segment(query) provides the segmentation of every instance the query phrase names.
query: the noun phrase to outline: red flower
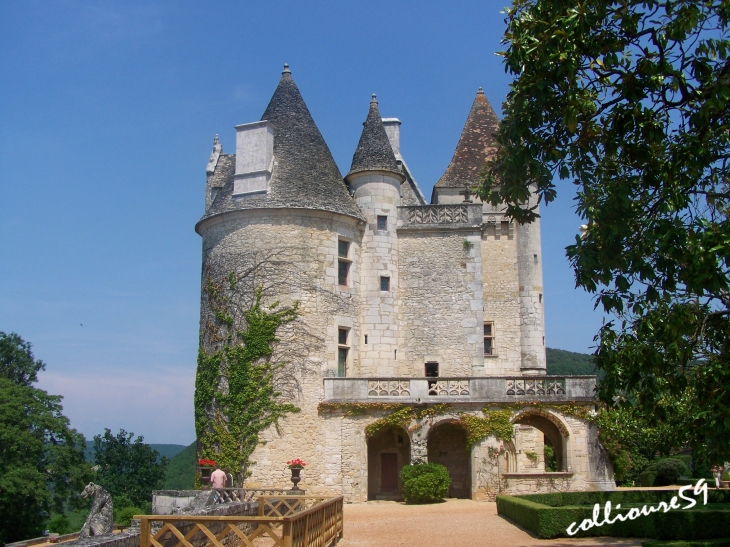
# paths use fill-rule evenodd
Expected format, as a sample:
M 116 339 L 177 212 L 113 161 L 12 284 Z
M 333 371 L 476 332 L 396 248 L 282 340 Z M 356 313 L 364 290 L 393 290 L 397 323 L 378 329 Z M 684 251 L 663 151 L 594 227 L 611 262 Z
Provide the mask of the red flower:
M 304 463 L 300 458 L 296 458 L 294 459 L 286 462 L 289 468 L 302 468 L 308 464 Z
M 212 467 L 216 465 L 216 462 L 210 459 L 203 458 L 198 461 L 199 466 L 206 467 Z

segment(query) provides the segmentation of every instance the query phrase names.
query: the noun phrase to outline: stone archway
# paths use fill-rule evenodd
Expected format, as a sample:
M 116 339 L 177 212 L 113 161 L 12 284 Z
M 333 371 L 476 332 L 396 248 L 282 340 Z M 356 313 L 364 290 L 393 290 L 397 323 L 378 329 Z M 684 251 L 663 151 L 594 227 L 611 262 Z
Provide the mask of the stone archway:
M 471 498 L 471 482 L 470 451 L 467 445 L 467 435 L 465 430 L 460 426 L 452 422 L 446 422 L 431 428 L 428 437 L 427 446 L 428 462 L 445 465 L 451 478 L 451 485 L 448 496 L 458 498 Z
M 402 485 L 399 478 L 401 468 L 410 463 L 410 440 L 406 431 L 400 428 L 390 428 L 372 437 L 367 439 L 368 457 L 368 499 L 400 499 L 402 494 Z
M 556 465 L 556 470 L 560 472 L 568 470 L 568 440 L 569 434 L 566 426 L 555 417 L 545 412 L 536 410 L 534 411 L 528 411 L 519 413 L 513 420 L 514 424 L 529 426 L 538 430 L 543 434 L 546 442 L 552 445 L 555 453 Z

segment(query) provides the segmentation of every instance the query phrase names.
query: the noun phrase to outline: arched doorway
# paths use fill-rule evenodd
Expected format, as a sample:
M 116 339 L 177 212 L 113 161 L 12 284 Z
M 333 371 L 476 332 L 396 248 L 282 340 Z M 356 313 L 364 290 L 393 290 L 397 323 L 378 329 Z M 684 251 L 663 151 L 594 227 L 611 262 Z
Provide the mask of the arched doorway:
M 467 446 L 467 435 L 463 428 L 453 423 L 444 423 L 431 429 L 429 435 L 427 443 L 428 462 L 444 465 L 447 469 L 451 479 L 451 484 L 448 497 L 471 499 L 471 484 L 470 451 Z
M 406 431 L 400 428 L 390 428 L 372 437 L 367 440 L 368 452 L 368 499 L 401 499 L 402 487 L 399 478 L 401 468 L 410 463 L 410 440 Z
M 567 471 L 568 466 L 567 459 L 567 440 L 568 434 L 551 419 L 541 414 L 530 412 L 519 414 L 513 423 L 534 428 L 540 431 L 544 437 L 544 444 L 552 447 L 554 454 L 554 461 L 555 471 Z M 543 452 L 545 447 L 542 447 Z

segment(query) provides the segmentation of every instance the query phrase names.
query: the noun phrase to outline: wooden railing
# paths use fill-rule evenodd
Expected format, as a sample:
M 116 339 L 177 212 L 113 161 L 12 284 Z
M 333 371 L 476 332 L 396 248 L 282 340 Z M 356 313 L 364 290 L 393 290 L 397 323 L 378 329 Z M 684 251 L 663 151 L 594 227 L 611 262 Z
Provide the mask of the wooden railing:
M 213 516 L 173 515 L 169 516 L 143 515 L 133 517 L 140 520 L 140 547 L 233 547 L 237 546 L 256 547 L 325 547 L 336 544 L 343 535 L 343 497 L 279 496 L 262 496 L 257 499 L 259 506 L 259 516 Z M 152 522 L 159 524 L 153 528 Z
M 286 489 L 261 489 L 239 488 L 225 488 L 221 489 L 213 489 L 218 495 L 217 503 L 253 502 L 261 496 L 276 496 L 291 495 L 290 491 Z M 302 490 L 302 496 L 305 490 Z

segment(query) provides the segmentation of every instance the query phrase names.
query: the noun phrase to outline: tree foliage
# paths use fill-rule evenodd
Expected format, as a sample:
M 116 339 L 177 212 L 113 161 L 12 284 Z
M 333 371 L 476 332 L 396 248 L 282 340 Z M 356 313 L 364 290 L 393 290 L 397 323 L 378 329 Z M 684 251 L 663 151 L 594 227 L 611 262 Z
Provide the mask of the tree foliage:
M 38 372 L 45 369 L 45 364 L 40 360 L 35 359 L 31 350 L 32 346 L 30 342 L 25 342 L 20 336 L 15 333 L 8 333 L 0 332 L 0 376 L 9 379 L 15 384 L 29 386 L 38 381 L 37 376 Z
M 596 294 L 596 304 L 614 316 L 597 334 L 596 366 L 607 373 L 599 394 L 608 404 L 636 408 L 650 424 L 670 424 L 677 442 L 699 447 L 715 461 L 730 460 L 730 299 L 728 281 L 730 185 L 728 175 L 730 112 L 730 64 L 727 32 L 730 4 L 727 0 L 622 0 L 517 0 L 507 14 L 505 69 L 516 76 L 504 107 L 505 116 L 497 137 L 501 150 L 487 168 L 480 196 L 493 204 L 504 203 L 508 214 L 525 223 L 538 216 L 528 197 L 535 192 L 546 204 L 556 197 L 556 178 L 571 180 L 577 185 L 577 212 L 586 220 L 587 232 L 566 250 L 576 273 L 576 284 Z
M 125 504 L 140 507 L 151 502 L 151 494 L 153 490 L 162 488 L 169 459 L 160 457 L 159 453 L 143 442 L 144 438 L 140 436 L 133 440 L 134 433 L 128 433 L 122 429 L 115 437 L 108 428 L 105 433 L 94 437 L 95 462 L 98 467 L 96 482 L 105 488 L 112 496 L 115 501 L 120 498 L 125 498 Z
M 37 379 L 37 372 L 43 368 L 42 363 L 33 359 L 30 344 L 14 333 L 7 335 L 0 333 L 0 350 L 2 362 L 0 369 L 0 544 L 39 536 L 44 529 L 51 510 L 62 511 L 66 502 L 77 497 L 91 477 L 91 469 L 84 459 L 83 451 L 85 443 L 83 436 L 70 427 L 69 421 L 62 413 L 61 398 L 31 386 Z

